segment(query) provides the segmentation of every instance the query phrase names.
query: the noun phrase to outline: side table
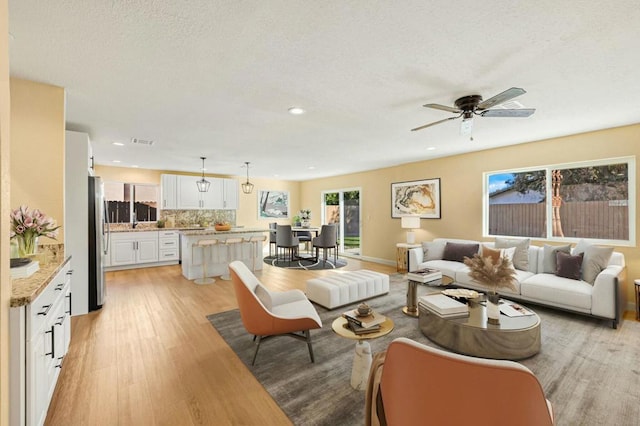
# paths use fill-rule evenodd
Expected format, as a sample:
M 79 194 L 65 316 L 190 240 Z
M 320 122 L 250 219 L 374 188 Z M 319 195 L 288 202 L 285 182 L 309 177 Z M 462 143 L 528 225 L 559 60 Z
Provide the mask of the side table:
M 408 267 L 409 263 L 408 258 L 408 249 L 414 248 L 421 247 L 421 244 L 396 243 L 396 248 L 397 272 L 402 273 L 408 273 Z
M 640 320 L 640 279 L 636 279 L 634 280 L 635 288 L 635 293 L 636 313 L 636 320 Z
M 362 335 L 357 335 L 350 330 L 347 325 L 347 320 L 342 316 L 335 319 L 332 324 L 333 331 L 340 336 L 346 338 L 356 340 L 355 350 L 352 368 L 351 380 L 350 382 L 352 387 L 357 390 L 366 390 L 370 368 L 371 368 L 372 356 L 370 344 L 365 340 L 373 339 L 387 335 L 394 329 L 394 323 L 389 317 L 382 323 L 379 332 Z
M 406 305 L 402 309 L 404 314 L 415 318 L 419 318 L 418 302 L 417 289 L 419 285 L 424 285 L 430 287 L 444 287 L 448 286 L 454 282 L 454 279 L 448 276 L 444 275 L 440 279 L 424 283 L 412 280 L 408 280 L 407 286 Z

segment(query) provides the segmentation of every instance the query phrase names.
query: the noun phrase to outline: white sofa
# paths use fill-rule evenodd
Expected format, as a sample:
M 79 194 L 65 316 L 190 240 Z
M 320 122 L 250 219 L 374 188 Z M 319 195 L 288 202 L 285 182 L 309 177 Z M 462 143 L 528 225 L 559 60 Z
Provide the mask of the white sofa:
M 621 319 L 625 303 L 624 280 L 626 272 L 624 255 L 619 252 L 613 252 L 606 266 L 595 278 L 593 284 L 585 281 L 566 278 L 543 272 L 543 247 L 529 245 L 527 250 L 528 258 L 528 270 L 516 269 L 515 290 L 503 289 L 498 290 L 507 298 L 531 302 L 613 321 L 611 327 L 616 328 Z M 486 287 L 472 280 L 468 274 L 470 268 L 461 262 L 442 259 L 442 255 L 436 249 L 425 258 L 424 248 L 414 248 L 409 250 L 409 272 L 427 267 L 438 269 L 455 280 L 454 285 L 486 292 Z M 448 242 L 462 244 L 479 244 L 481 250 L 483 245 L 494 248 L 495 243 L 468 240 L 439 238 L 428 244 L 442 248 Z

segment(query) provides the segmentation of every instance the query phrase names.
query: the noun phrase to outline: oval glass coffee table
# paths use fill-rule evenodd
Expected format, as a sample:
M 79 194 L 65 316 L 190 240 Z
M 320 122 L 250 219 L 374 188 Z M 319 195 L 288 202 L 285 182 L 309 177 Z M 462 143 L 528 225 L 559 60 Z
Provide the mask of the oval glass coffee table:
M 366 340 L 373 339 L 387 335 L 393 330 L 394 326 L 393 320 L 387 317 L 385 321 L 381 323 L 380 330 L 376 332 L 362 335 L 357 335 L 347 326 L 347 320 L 343 317 L 337 317 L 332 324 L 332 328 L 335 333 L 342 337 L 350 339 L 357 340 L 355 347 L 354 357 L 352 366 L 351 385 L 355 390 L 366 390 L 370 367 L 371 369 L 372 356 L 370 344 Z
M 475 302 L 469 302 L 470 316 L 461 318 L 443 318 L 419 304 L 419 325 L 421 332 L 433 342 L 454 352 L 484 358 L 518 360 L 530 357 L 538 353 L 541 347 L 540 318 L 535 312 L 529 316 L 510 317 L 500 314 L 500 324 L 496 325 L 487 323 L 486 307 L 482 304 Z

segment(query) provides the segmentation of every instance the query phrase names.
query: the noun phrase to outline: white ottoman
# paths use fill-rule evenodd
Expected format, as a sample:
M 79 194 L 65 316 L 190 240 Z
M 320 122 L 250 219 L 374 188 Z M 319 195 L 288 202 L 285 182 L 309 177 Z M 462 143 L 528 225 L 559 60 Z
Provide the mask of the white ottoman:
M 306 294 L 308 299 L 316 303 L 329 309 L 334 308 L 388 293 L 389 289 L 389 275 L 367 270 L 358 270 L 360 271 L 336 272 L 327 276 L 308 280 L 306 284 Z

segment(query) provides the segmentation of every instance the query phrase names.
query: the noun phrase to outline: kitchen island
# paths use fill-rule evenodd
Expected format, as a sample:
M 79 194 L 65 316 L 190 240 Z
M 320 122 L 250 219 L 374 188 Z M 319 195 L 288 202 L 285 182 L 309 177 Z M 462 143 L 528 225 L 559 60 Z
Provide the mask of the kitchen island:
M 233 228 L 228 231 L 217 231 L 213 228 L 198 230 L 187 230 L 179 231 L 181 235 L 182 261 L 182 273 L 184 277 L 190 280 L 203 277 L 203 272 L 206 268 L 206 277 L 213 277 L 228 274 L 228 264 L 235 260 L 241 260 L 251 269 L 255 264 L 255 270 L 261 270 L 263 261 L 263 243 L 257 243 L 257 251 L 248 241 L 252 237 L 266 236 L 268 241 L 269 229 L 253 228 Z M 204 248 L 195 246 L 199 240 L 217 240 L 217 244 Z M 229 238 L 241 238 L 243 242 L 230 245 L 223 244 Z M 203 258 L 207 267 L 203 269 Z

